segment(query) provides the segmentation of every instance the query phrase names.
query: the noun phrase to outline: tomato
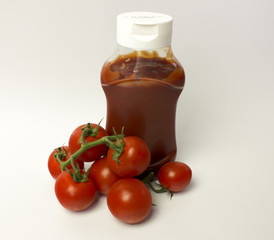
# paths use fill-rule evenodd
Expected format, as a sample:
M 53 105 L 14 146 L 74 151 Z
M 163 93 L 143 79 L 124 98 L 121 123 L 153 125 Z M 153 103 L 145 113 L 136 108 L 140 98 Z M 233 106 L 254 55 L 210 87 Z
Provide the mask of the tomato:
M 184 163 L 180 162 L 170 162 L 165 164 L 164 164 L 160 169 L 158 173 L 158 179 L 161 184 L 169 190 L 173 192 L 179 192 L 184 190 L 189 184 L 191 180 L 192 176 L 192 172 L 188 165 Z
M 65 171 L 60 174 L 55 183 L 55 190 L 56 196 L 62 206 L 67 209 L 73 211 L 79 211 L 83 210 L 87 208 L 94 202 L 96 195 L 96 191 L 95 186 L 90 178 L 85 182 L 75 182 L 70 174 L 66 171 Z
M 89 149 L 81 154 L 78 158 L 80 160 L 86 162 L 90 162 L 99 159 L 99 158 L 107 153 L 108 147 L 104 144 L 100 144 L 102 145 L 99 145 Z M 71 135 L 69 141 L 69 146 L 71 150 L 72 154 L 73 153 L 80 149 L 82 141 L 80 140 L 82 132 L 82 128 L 86 126 L 85 124 L 76 128 Z M 105 129 L 100 126 L 99 127 L 98 132 L 96 136 L 87 136 L 84 138 L 86 143 L 87 142 L 92 142 L 97 140 L 105 136 L 107 136 L 107 133 Z M 96 128 L 99 125 L 95 124 L 91 124 L 92 129 Z
M 59 162 L 54 158 L 54 154 L 57 153 L 59 153 L 59 149 L 57 148 L 51 153 L 48 159 L 48 168 L 51 175 L 54 179 L 58 179 L 57 178 L 61 173 L 62 172 L 61 169 Z M 64 150 L 62 151 L 67 154 L 66 155 L 62 160 L 64 162 L 68 160 L 71 155 L 71 152 L 68 146 L 64 146 L 60 148 Z M 81 161 L 77 160 L 76 162 L 78 163 L 80 169 L 83 169 L 84 167 L 84 163 Z M 72 169 L 71 163 L 67 168 L 70 169 Z
M 100 192 L 102 194 L 107 195 L 111 186 L 117 181 L 120 179 L 120 176 L 119 176 L 112 171 L 109 167 L 107 163 L 107 159 L 108 158 L 104 157 L 103 158 L 96 160 L 92 165 L 89 172 L 89 176 L 93 181 L 98 192 Z
M 107 196 L 107 204 L 109 209 L 113 216 L 122 221 L 130 224 L 134 224 L 140 222 L 146 218 L 149 214 L 152 206 L 152 200 L 151 195 L 145 184 L 139 180 L 134 178 L 125 178 L 119 180 L 113 184 Z
M 110 149 L 109 150 L 107 156 L 107 160 L 108 164 L 112 171 L 122 177 L 134 177 L 139 175 L 145 171 L 149 165 L 150 163 L 150 151 L 146 143 L 141 139 L 137 137 L 131 136 L 128 137 L 124 137 L 124 148 L 122 153 L 118 159 L 120 161 L 116 162 L 117 161 L 113 160 L 113 156 L 114 150 Z

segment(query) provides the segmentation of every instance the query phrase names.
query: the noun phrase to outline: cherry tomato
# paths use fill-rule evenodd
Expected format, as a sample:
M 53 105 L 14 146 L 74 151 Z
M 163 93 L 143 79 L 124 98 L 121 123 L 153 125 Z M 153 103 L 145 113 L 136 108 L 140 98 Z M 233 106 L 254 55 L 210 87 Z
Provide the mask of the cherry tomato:
M 145 184 L 139 180 L 134 178 L 125 178 L 119 180 L 113 184 L 107 196 L 107 204 L 109 209 L 113 216 L 122 221 L 130 224 L 134 224 L 140 222 L 146 218 L 149 214 L 152 206 L 152 200 L 151 195 Z
M 90 162 L 99 159 L 99 158 L 107 153 L 108 147 L 104 144 L 100 144 L 102 145 L 99 145 L 89 149 L 81 154 L 78 158 L 80 160 L 84 162 Z M 85 124 L 76 128 L 71 135 L 69 141 L 69 146 L 71 150 L 72 154 L 73 153 L 80 149 L 82 141 L 80 140 L 82 132 L 82 128 L 86 126 Z M 107 133 L 105 129 L 100 126 L 97 135 L 93 137 L 94 136 L 88 136 L 84 138 L 86 143 L 87 142 L 92 142 L 97 140 L 105 136 L 107 136 Z M 96 128 L 98 125 L 96 124 L 91 124 L 92 129 Z
M 120 176 L 119 176 L 112 171 L 109 167 L 107 163 L 107 159 L 108 158 L 104 157 L 103 158 L 96 160 L 92 165 L 89 172 L 89 176 L 93 181 L 98 192 L 100 192 L 102 194 L 107 195 L 111 186 L 117 181 L 120 179 Z
M 51 153 L 48 159 L 48 168 L 51 175 L 54 179 L 58 179 L 56 178 L 62 173 L 60 165 L 58 161 L 54 158 L 54 154 L 57 153 L 59 153 L 59 149 L 57 148 Z M 62 160 L 63 162 L 68 160 L 71 155 L 71 152 L 68 146 L 63 146 L 62 148 L 61 146 L 61 151 L 62 151 L 67 154 L 66 155 Z M 81 161 L 77 160 L 76 162 L 78 163 L 80 169 L 83 169 L 84 167 L 84 163 Z M 70 163 L 67 168 L 70 169 L 72 169 L 72 167 Z
M 123 152 L 118 159 L 120 161 L 116 162 L 117 161 L 113 160 L 113 156 L 114 150 L 110 149 L 109 150 L 107 156 L 107 160 L 108 164 L 112 171 L 122 177 L 128 177 L 126 178 L 138 176 L 146 170 L 150 163 L 150 151 L 146 143 L 141 139 L 137 137 L 131 136 L 128 137 L 124 137 L 124 148 Z
M 184 163 L 180 162 L 170 162 L 165 164 L 160 168 L 160 169 L 158 173 L 158 179 L 161 184 L 168 189 L 173 192 L 179 192 L 184 190 L 189 184 L 191 180 L 192 176 L 192 172 L 188 165 Z
M 55 190 L 56 196 L 62 206 L 67 209 L 73 211 L 79 211 L 83 210 L 87 208 L 94 202 L 96 195 L 96 190 L 94 185 L 91 179 L 90 178 L 85 182 L 75 182 L 71 176 L 67 171 L 65 171 L 60 174 L 55 183 Z

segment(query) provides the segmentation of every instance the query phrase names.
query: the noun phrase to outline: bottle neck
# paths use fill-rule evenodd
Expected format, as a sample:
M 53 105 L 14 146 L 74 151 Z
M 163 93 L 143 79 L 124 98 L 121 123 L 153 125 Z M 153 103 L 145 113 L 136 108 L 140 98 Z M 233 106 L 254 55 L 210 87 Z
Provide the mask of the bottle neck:
M 169 58 L 173 57 L 173 54 L 171 46 L 161 47 L 163 48 L 147 49 L 141 49 L 124 47 L 124 46 L 117 44 L 115 55 L 126 55 L 130 54 L 134 52 L 138 57 L 156 57 L 165 58 Z

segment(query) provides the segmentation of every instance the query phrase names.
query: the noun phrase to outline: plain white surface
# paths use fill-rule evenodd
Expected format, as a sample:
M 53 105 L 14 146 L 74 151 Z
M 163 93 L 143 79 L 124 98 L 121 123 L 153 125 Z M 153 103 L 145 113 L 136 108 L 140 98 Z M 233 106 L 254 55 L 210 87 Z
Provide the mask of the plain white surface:
M 274 238 L 274 185 L 274 115 L 273 111 L 274 95 L 274 27 L 274 3 L 270 0 L 237 0 L 225 1 L 209 0 L 161 1 L 157 0 L 121 1 L 63 1 L 59 0 L 39 1 L 0 0 L 0 96 L 1 106 L 0 128 L 1 164 L 0 185 L 1 189 L 0 212 L 1 238 L 6 239 L 155 239 L 219 240 L 244 239 L 255 240 L 260 239 L 269 240 Z M 185 88 L 178 103 L 177 124 L 178 160 L 186 163 L 193 169 L 193 180 L 187 191 L 175 195 L 171 201 L 167 195 L 153 195 L 153 202 L 157 204 L 148 220 L 133 226 L 124 224 L 113 218 L 106 207 L 105 198 L 100 198 L 89 210 L 79 213 L 68 212 L 59 205 L 54 195 L 54 182 L 47 171 L 47 159 L 52 149 L 68 142 L 69 136 L 76 126 L 89 122 L 97 122 L 106 115 L 105 97 L 100 85 L 100 68 L 115 47 L 116 15 L 127 11 L 150 11 L 161 12 L 171 15 L 174 19 L 173 49 L 176 56 L 185 68 L 187 79 Z

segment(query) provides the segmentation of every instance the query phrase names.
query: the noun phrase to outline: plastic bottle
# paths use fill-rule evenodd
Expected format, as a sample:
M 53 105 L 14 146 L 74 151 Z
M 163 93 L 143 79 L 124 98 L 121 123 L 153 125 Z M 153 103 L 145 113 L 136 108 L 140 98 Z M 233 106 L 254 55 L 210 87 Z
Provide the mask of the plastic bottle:
M 117 15 L 117 48 L 110 58 L 106 61 L 102 68 L 101 75 L 101 84 L 106 96 L 107 102 L 107 111 L 106 128 L 109 133 L 113 134 L 113 126 L 118 133 L 124 126 L 124 132 L 126 136 L 137 136 L 143 139 L 149 146 L 151 153 L 151 162 L 149 170 L 157 171 L 161 165 L 174 160 L 176 156 L 175 117 L 177 100 L 183 89 L 185 81 L 185 76 L 183 68 L 174 56 L 171 47 L 172 25 L 173 21 L 172 17 L 163 14 L 147 12 L 132 12 Z

